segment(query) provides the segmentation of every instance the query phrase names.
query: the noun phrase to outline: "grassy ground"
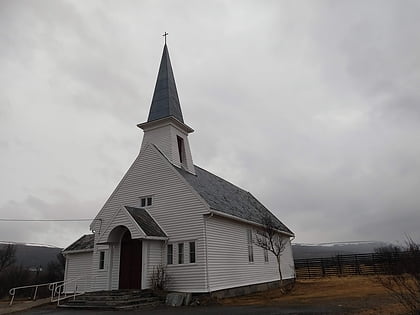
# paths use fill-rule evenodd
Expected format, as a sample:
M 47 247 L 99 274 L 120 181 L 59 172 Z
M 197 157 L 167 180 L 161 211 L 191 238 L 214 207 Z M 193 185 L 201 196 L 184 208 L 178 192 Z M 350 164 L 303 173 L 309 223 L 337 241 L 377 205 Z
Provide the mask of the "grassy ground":
M 295 287 L 292 292 L 286 295 L 282 295 L 279 289 L 276 289 L 240 297 L 222 299 L 217 302 L 223 305 L 275 305 L 283 307 L 296 306 L 312 306 L 317 307 L 321 306 L 327 309 L 334 309 L 341 308 L 343 313 L 366 314 L 364 315 L 377 314 L 404 314 L 404 309 L 389 296 L 387 291 L 380 285 L 375 282 L 373 277 L 351 276 L 347 277 L 336 277 L 306 280 L 297 281 Z

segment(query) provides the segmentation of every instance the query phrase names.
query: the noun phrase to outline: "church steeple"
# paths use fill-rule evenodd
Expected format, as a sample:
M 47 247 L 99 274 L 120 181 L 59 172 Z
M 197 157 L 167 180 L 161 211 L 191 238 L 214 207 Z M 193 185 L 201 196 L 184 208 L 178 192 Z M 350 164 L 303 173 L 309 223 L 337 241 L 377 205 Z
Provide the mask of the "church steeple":
M 157 79 L 147 121 L 137 125 L 144 131 L 144 135 L 141 150 L 147 146 L 147 144 L 152 143 L 157 146 L 162 153 L 166 156 L 171 163 L 186 170 L 191 173 L 195 174 L 193 162 L 188 140 L 188 134 L 194 131 L 192 128 L 185 124 L 183 118 L 169 55 L 167 46 L 165 42 Z
M 183 123 L 184 122 L 179 100 L 169 55 L 166 43 L 165 43 L 157 79 L 148 118 L 148 122 L 171 116 Z

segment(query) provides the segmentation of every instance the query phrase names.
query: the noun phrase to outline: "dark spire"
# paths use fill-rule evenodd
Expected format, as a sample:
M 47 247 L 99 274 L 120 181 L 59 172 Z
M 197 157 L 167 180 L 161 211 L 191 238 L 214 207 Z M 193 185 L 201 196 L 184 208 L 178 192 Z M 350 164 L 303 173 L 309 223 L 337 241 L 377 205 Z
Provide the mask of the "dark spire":
M 159 70 L 148 118 L 148 122 L 172 116 L 183 123 L 183 118 L 182 114 L 174 77 L 166 43 L 165 43 Z

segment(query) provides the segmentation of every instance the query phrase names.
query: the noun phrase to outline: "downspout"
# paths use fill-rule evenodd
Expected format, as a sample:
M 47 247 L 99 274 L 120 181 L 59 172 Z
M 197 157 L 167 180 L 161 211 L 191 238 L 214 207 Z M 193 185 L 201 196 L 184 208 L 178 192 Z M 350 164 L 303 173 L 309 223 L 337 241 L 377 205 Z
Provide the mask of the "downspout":
M 295 236 L 292 236 L 290 240 L 290 248 L 292 257 L 293 267 L 293 273 L 294 281 L 296 281 L 296 270 L 294 262 L 294 258 L 292 246 L 292 242 L 295 238 Z
M 206 217 L 205 215 L 204 218 L 204 230 L 205 248 L 205 262 L 206 270 L 206 282 L 207 290 L 209 294 L 211 293 L 210 290 L 209 278 L 208 265 L 208 252 L 207 233 L 207 227 L 206 229 L 207 224 L 207 220 L 212 217 L 213 217 L 213 213 L 210 213 L 210 216 Z

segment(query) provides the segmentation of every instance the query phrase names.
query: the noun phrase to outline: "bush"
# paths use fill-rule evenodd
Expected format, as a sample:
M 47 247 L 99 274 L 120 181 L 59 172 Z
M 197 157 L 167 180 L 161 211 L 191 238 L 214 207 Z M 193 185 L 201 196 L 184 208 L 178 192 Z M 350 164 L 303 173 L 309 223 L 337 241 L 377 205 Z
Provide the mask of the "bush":
M 169 280 L 169 278 L 167 274 L 166 269 L 163 265 L 153 266 L 153 271 L 151 280 L 152 282 L 152 286 L 153 290 L 163 291 L 166 290 Z

